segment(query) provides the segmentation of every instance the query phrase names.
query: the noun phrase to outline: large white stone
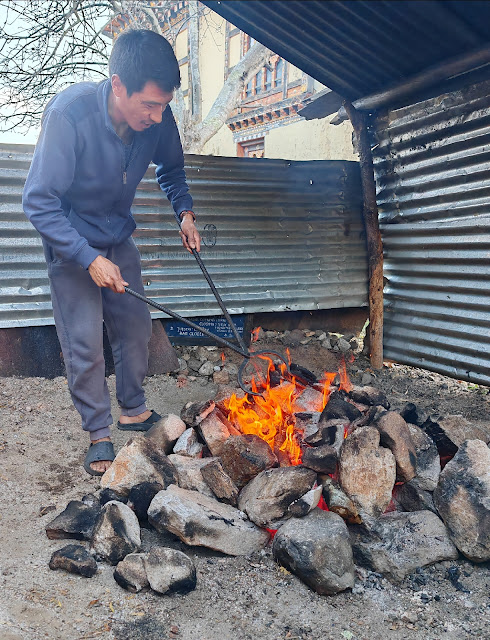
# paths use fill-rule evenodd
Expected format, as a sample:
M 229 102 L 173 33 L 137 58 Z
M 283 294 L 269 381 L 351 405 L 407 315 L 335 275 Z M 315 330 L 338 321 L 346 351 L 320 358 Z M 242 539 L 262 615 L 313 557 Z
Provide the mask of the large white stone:
M 144 482 L 156 482 L 166 487 L 177 482 L 177 476 L 174 468 L 163 451 L 156 448 L 154 441 L 143 434 L 130 439 L 121 449 L 110 467 L 101 478 L 101 487 L 111 489 L 121 496 L 127 496 L 131 488 Z
M 155 497 L 149 507 L 148 516 L 150 523 L 159 531 L 167 530 L 176 535 L 188 545 L 203 546 L 234 556 L 247 555 L 264 547 L 270 535 L 247 520 L 244 513 L 235 508 L 195 491 L 191 491 L 172 485 L 166 490 L 159 492 Z

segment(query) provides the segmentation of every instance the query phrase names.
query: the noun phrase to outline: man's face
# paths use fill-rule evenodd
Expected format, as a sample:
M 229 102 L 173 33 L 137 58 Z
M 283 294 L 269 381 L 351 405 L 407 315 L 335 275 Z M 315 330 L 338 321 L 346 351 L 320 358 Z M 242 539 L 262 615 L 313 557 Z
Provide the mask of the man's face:
M 173 92 L 168 93 L 163 91 L 152 81 L 148 81 L 140 92 L 135 92 L 129 97 L 126 88 L 117 75 L 114 75 L 111 80 L 115 100 L 116 116 L 121 122 L 125 121 L 133 131 L 142 131 L 153 125 L 161 122 L 163 112 L 173 98 Z

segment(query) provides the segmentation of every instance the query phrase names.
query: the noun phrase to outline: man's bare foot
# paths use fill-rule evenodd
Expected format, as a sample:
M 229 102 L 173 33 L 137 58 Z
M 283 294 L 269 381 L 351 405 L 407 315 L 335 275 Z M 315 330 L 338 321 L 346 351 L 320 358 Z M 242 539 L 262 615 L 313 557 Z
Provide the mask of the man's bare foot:
M 95 471 L 104 473 L 108 470 L 112 463 L 112 461 L 99 461 L 95 462 L 91 462 L 90 467 Z M 92 441 L 92 445 L 99 442 L 106 441 L 110 442 L 111 441 L 110 437 L 106 437 Z
M 152 414 L 151 410 L 147 410 L 139 415 L 133 416 L 127 416 L 121 415 L 119 419 L 120 424 L 141 423 L 148 419 Z

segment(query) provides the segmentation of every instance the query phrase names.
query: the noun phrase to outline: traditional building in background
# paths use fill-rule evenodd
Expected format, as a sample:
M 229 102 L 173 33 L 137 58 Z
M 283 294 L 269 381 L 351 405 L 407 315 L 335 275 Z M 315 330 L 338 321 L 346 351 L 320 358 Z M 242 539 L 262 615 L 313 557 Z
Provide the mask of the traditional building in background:
M 352 131 L 349 121 L 335 127 L 324 120 L 305 121 L 297 112 L 325 87 L 274 53 L 267 63 L 256 71 L 236 101 L 228 106 L 224 124 L 197 152 L 205 154 L 244 157 L 286 158 L 293 160 L 329 159 L 355 160 L 352 144 Z M 212 109 L 231 73 L 255 42 L 252 38 L 198 2 L 198 25 L 191 28 L 190 3 L 186 0 L 176 2 L 151 2 L 152 16 L 156 16 L 161 32 L 172 42 L 179 63 L 182 83 L 175 100 L 181 100 L 187 113 L 183 126 L 183 138 L 185 146 L 185 130 L 198 116 L 204 118 Z M 135 22 L 135 15 L 118 16 L 107 31 L 114 37 Z M 147 14 L 143 18 L 148 28 L 155 28 Z M 173 111 L 179 121 L 179 109 L 177 104 Z M 197 60 L 190 53 L 198 50 Z M 143 16 L 139 13 L 140 27 Z M 195 37 L 199 40 L 196 48 Z
M 237 146 L 237 155 L 243 157 L 265 157 L 265 136 L 272 129 L 301 121 L 298 111 L 304 106 L 303 101 L 315 93 L 314 80 L 291 65 L 278 55 L 274 55 L 269 62 L 249 81 L 233 114 L 226 123 L 233 134 L 233 139 Z M 255 40 L 226 21 L 225 34 L 225 78 L 238 60 L 236 55 L 243 57 Z

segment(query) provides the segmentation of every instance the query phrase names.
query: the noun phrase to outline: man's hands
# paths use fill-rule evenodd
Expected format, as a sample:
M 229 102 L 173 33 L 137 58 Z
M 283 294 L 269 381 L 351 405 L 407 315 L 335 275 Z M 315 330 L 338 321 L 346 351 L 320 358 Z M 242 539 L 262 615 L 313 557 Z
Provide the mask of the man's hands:
M 183 246 L 192 254 L 192 249 L 196 249 L 199 253 L 200 249 L 201 237 L 194 223 L 194 217 L 190 214 L 184 214 L 181 226 L 180 237 L 181 235 Z
M 124 287 L 130 285 L 122 277 L 118 266 L 109 260 L 100 255 L 89 265 L 88 270 L 90 275 L 95 283 L 102 288 L 109 288 L 116 293 L 125 293 Z

